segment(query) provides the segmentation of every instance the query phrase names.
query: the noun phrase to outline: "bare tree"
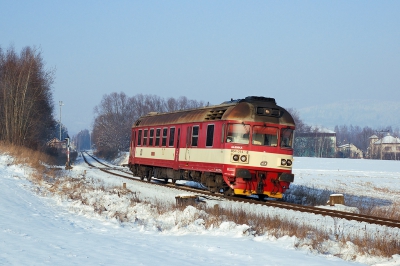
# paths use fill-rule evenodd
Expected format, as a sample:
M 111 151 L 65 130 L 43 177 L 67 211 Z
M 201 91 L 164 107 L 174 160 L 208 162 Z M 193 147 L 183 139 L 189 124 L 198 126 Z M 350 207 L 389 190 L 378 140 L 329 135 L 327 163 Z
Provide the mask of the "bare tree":
M 170 98 L 166 100 L 156 95 L 148 95 L 138 94 L 130 98 L 122 93 L 112 93 L 108 95 L 104 95 L 101 103 L 93 109 L 96 115 L 93 126 L 93 142 L 96 147 L 98 155 L 109 157 L 115 156 L 119 151 L 128 151 L 132 125 L 138 118 L 152 112 L 168 112 L 192 108 L 200 107 L 204 105 L 202 101 L 190 100 L 183 96 L 178 99 Z
M 307 132 L 311 131 L 311 127 L 306 125 L 302 120 L 299 113 L 296 109 L 292 108 L 287 108 L 287 111 L 290 113 L 294 120 L 295 121 L 296 129 L 297 132 Z
M 0 48 L 0 114 L 1 124 L 0 139 L 18 145 L 26 145 L 36 149 L 47 140 L 54 129 L 55 123 L 53 116 L 52 117 L 53 108 L 51 88 L 54 72 L 45 70 L 41 54 L 38 50 L 27 47 L 23 48 L 20 55 L 16 54 L 13 47 L 10 47 L 5 54 Z
M 91 149 L 91 145 L 90 134 L 89 130 L 85 129 L 85 130 L 80 131 L 77 135 L 73 137 L 73 141 L 75 144 L 76 150 L 78 151 L 87 150 Z

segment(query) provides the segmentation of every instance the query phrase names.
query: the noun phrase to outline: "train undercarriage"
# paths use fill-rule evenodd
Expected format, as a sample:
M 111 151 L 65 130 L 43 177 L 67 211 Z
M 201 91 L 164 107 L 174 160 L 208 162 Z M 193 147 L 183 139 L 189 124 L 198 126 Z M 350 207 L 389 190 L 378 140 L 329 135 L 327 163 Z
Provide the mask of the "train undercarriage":
M 270 179 L 267 181 L 266 172 L 261 172 L 251 175 L 251 177 L 246 179 L 238 177 L 238 178 L 225 177 L 219 173 L 205 172 L 190 170 L 176 170 L 169 168 L 151 166 L 141 165 L 128 165 L 134 176 L 138 176 L 142 180 L 147 180 L 149 183 L 153 178 L 167 182 L 168 182 L 169 178 L 174 185 L 177 180 L 193 181 L 201 184 L 213 193 L 219 192 L 224 194 L 225 196 L 244 195 L 257 195 L 261 199 L 269 197 L 282 198 L 286 183 L 288 188 L 290 180 L 287 180 L 287 175 L 285 174 L 277 175 L 277 179 Z M 274 189 L 268 189 L 267 182 L 272 183 L 268 185 Z

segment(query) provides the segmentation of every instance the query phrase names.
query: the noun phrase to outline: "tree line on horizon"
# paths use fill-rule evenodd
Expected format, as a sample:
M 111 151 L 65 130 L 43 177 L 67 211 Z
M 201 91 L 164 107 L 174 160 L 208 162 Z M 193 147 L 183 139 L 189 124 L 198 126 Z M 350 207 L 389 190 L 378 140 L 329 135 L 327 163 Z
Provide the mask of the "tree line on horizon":
M 46 149 L 45 143 L 55 137 L 59 138 L 60 126 L 62 130 L 61 140 L 68 135 L 67 129 L 54 119 L 54 106 L 51 88 L 54 77 L 54 70 L 46 69 L 41 53 L 38 49 L 26 46 L 18 54 L 12 46 L 6 50 L 0 49 L 0 140 L 15 145 L 23 145 L 35 149 Z M 118 93 L 114 92 L 103 96 L 101 103 L 94 108 L 95 118 L 94 117 L 92 136 L 87 129 L 80 132 L 74 137 L 78 149 L 90 149 L 93 142 L 99 154 L 109 157 L 123 151 L 128 151 L 132 124 L 140 117 L 151 112 L 168 112 L 201 107 L 206 105 L 203 101 L 191 100 L 184 96 L 177 98 L 170 97 L 165 99 L 155 95 L 137 94 L 131 98 L 122 92 Z M 294 156 L 334 157 L 338 154 L 332 155 L 332 143 L 327 139 L 321 139 L 322 127 L 308 125 L 302 121 L 298 112 L 294 109 L 288 108 L 296 123 L 296 133 L 305 133 L 312 134 L 316 136 L 307 140 L 295 138 L 294 147 Z M 377 128 L 341 125 L 337 125 L 334 130 L 336 134 L 336 144 L 339 145 L 352 143 L 365 152 L 369 145 L 369 139 L 372 135 L 376 135 L 380 138 L 387 132 L 397 138 L 400 134 L 399 128 L 394 129 L 390 126 L 383 128 Z
M 151 112 L 169 112 L 206 106 L 203 101 L 190 100 L 184 96 L 177 98 L 169 98 L 165 99 L 155 95 L 148 95 L 138 94 L 132 97 L 128 97 L 124 92 L 114 93 L 104 95 L 101 103 L 94 108 L 95 115 L 91 137 L 88 130 L 81 131 L 75 138 L 78 147 L 82 149 L 92 148 L 90 142 L 96 150 L 97 155 L 109 159 L 117 156 L 120 151 L 129 151 L 129 144 L 131 136 L 131 129 L 133 124 L 138 118 Z M 369 138 L 375 134 L 379 136 L 379 132 L 388 132 L 395 136 L 399 136 L 399 129 L 393 130 L 390 126 L 383 129 L 374 129 L 370 127 L 365 127 L 341 125 L 336 126 L 334 130 L 336 139 L 336 143 L 330 138 L 324 135 L 325 129 L 320 126 L 312 126 L 307 124 L 302 120 L 298 111 L 292 108 L 287 108 L 287 111 L 293 116 L 296 126 L 296 132 L 298 135 L 305 134 L 310 137 L 304 138 L 295 137 L 294 144 L 294 156 L 323 157 L 340 157 L 341 155 L 337 153 L 335 145 L 339 145 L 352 143 L 360 149 L 366 152 L 369 145 Z
M 390 126 L 378 128 L 374 128 L 367 126 L 363 127 L 350 125 L 336 125 L 334 129 L 336 140 L 334 144 L 332 138 L 325 134 L 325 128 L 322 126 L 311 126 L 303 122 L 298 111 L 291 108 L 286 109 L 292 114 L 296 124 L 296 129 L 294 143 L 294 155 L 300 157 L 304 156 L 309 157 L 341 157 L 344 155 L 336 151 L 335 145 L 339 146 L 346 144 L 352 144 L 361 150 L 366 154 L 370 143 L 370 137 L 374 135 L 381 139 L 385 134 L 389 134 L 395 137 L 400 137 L 400 129 L 396 128 L 394 129 Z
M 165 99 L 156 95 L 140 94 L 130 97 L 123 92 L 118 93 L 114 92 L 109 94 L 104 95 L 99 105 L 95 106 L 94 111 L 95 115 L 93 125 L 92 137 L 91 141 L 96 151 L 96 155 L 109 159 L 115 157 L 120 151 L 129 151 L 129 146 L 131 135 L 131 129 L 133 124 L 138 118 L 151 112 L 169 112 L 188 109 L 201 107 L 205 105 L 203 101 L 192 100 L 184 96 L 177 98 L 172 97 Z

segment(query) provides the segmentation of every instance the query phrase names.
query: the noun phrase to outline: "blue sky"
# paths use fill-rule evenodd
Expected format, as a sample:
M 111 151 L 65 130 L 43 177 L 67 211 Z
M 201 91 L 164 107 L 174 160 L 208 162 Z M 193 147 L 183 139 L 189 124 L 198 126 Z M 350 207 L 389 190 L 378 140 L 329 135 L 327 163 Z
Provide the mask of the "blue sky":
M 66 104 L 62 107 L 63 122 L 72 134 L 90 128 L 94 117 L 93 108 L 100 103 L 102 96 L 114 92 L 124 92 L 130 96 L 141 93 L 158 95 L 162 97 L 186 97 L 216 104 L 231 98 L 241 98 L 251 95 L 274 97 L 282 107 L 299 108 L 338 101 L 351 98 L 400 101 L 400 1 L 48 1 L 44 0 L 20 1 L 0 0 L 0 47 L 7 49 L 12 44 L 18 52 L 25 46 L 40 47 L 47 69 L 56 68 L 55 80 L 53 93 L 56 110 L 55 117 L 59 115 L 58 101 L 62 100 Z

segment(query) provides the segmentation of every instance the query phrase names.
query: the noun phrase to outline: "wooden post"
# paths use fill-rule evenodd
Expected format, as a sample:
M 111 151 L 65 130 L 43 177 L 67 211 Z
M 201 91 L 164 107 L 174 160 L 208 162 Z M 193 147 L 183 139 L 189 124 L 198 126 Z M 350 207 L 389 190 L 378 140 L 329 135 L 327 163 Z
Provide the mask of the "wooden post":
M 330 200 L 329 202 L 330 206 L 334 206 L 336 204 L 340 204 L 345 205 L 344 198 L 343 194 L 331 194 L 330 196 Z
M 126 183 L 123 183 L 123 189 L 126 189 Z
M 176 199 L 176 206 L 180 207 L 184 207 L 188 205 L 190 205 L 194 206 L 198 200 L 198 196 L 194 195 L 179 195 L 175 197 Z

